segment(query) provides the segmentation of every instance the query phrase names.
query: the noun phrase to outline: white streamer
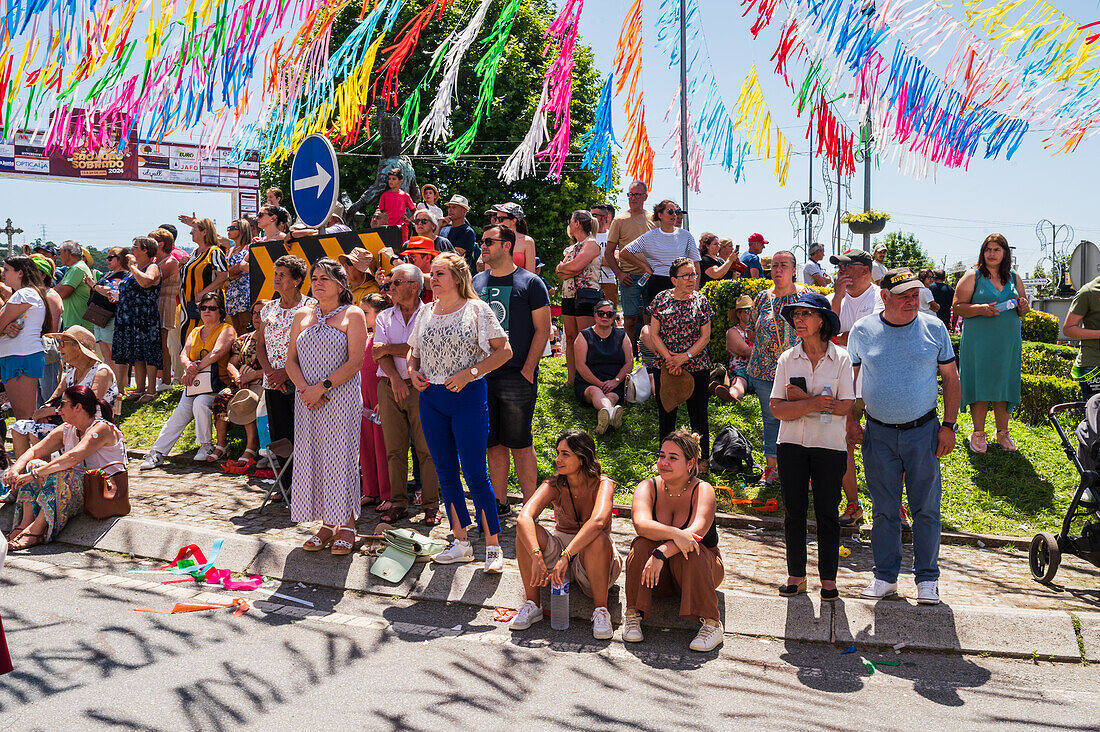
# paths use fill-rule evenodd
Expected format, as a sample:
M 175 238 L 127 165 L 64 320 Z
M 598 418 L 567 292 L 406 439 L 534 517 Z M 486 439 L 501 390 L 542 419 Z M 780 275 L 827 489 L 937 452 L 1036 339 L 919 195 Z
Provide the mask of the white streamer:
M 534 174 L 536 170 L 536 154 L 544 145 L 549 137 L 547 122 L 546 108 L 548 93 L 548 78 L 543 85 L 540 99 L 530 126 L 522 142 L 513 152 L 506 161 L 499 172 L 498 177 L 505 182 L 510 184 L 520 179 Z

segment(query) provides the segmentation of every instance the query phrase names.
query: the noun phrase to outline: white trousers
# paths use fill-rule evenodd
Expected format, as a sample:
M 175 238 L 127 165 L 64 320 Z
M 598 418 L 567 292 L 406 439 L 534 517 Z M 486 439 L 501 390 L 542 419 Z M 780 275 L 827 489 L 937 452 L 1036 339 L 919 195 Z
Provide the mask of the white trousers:
M 160 432 L 152 450 L 162 455 L 168 455 L 189 424 L 194 419 L 196 426 L 196 440 L 201 445 L 208 445 L 212 443 L 212 427 L 213 423 L 212 406 L 215 397 L 214 393 L 194 397 L 182 396 L 178 405 Z

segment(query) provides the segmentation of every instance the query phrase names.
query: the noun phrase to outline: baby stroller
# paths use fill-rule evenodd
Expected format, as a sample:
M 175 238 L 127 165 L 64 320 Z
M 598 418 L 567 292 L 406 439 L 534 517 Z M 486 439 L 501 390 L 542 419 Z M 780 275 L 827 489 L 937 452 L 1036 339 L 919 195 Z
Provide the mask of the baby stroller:
M 1080 474 L 1080 482 L 1071 502 L 1059 534 L 1055 536 L 1048 532 L 1041 532 L 1033 538 L 1030 549 L 1029 562 L 1032 575 L 1039 582 L 1050 583 L 1058 570 L 1062 554 L 1072 554 L 1100 567 L 1100 393 L 1083 402 L 1057 404 L 1050 409 L 1048 418 L 1061 440 L 1065 453 Z M 1067 410 L 1084 407 L 1085 417 L 1078 426 L 1076 432 L 1078 447 L 1075 451 L 1056 415 Z M 1085 519 L 1079 536 L 1071 535 L 1071 525 L 1080 518 Z

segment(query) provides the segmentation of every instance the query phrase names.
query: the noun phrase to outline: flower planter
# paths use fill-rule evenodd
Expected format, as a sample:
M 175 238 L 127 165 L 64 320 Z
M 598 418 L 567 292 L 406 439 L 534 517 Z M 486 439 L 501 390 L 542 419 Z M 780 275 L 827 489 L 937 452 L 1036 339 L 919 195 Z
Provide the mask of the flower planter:
M 858 235 L 871 234 L 875 234 L 881 232 L 886 224 L 886 219 L 880 219 L 869 222 L 851 221 L 847 223 L 853 233 Z

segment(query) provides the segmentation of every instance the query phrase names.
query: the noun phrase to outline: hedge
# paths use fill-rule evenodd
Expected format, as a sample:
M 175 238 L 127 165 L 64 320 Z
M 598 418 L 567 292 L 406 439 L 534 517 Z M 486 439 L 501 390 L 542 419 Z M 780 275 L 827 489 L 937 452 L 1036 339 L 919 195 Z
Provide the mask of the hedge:
M 1021 319 L 1022 336 L 1024 341 L 1038 342 L 1052 344 L 1056 343 L 1059 337 L 1061 326 L 1058 317 L 1048 313 L 1032 309 L 1027 312 Z
M 1022 373 L 1021 378 L 1021 401 L 1015 413 L 1015 417 L 1023 422 L 1035 425 L 1047 423 L 1047 415 L 1050 408 L 1056 404 L 1076 401 L 1080 400 L 1080 390 L 1077 381 L 1057 377 Z
M 712 359 L 717 363 L 727 363 L 730 357 L 725 348 L 725 333 L 734 322 L 732 312 L 739 297 L 744 294 L 754 299 L 761 292 L 770 288 L 774 283 L 768 278 L 745 278 L 734 280 L 717 280 L 707 283 L 702 290 L 702 294 L 707 298 L 715 312 L 711 325 L 711 338 L 709 350 Z M 814 286 L 814 290 L 826 296 L 832 296 L 832 288 Z

